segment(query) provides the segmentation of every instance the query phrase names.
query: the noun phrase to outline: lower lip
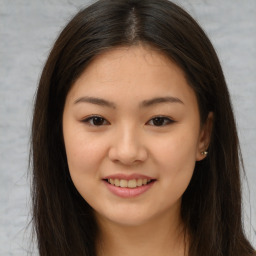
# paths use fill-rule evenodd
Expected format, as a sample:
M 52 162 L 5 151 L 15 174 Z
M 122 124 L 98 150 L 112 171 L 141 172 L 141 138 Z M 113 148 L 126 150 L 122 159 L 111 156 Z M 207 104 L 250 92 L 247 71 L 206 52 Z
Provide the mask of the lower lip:
M 145 185 L 134 188 L 124 188 L 116 186 L 115 186 L 111 184 L 106 181 L 104 181 L 108 189 L 114 194 L 120 197 L 125 198 L 129 198 L 136 197 L 146 192 L 147 191 L 152 187 L 155 182 L 156 181 L 153 181 Z

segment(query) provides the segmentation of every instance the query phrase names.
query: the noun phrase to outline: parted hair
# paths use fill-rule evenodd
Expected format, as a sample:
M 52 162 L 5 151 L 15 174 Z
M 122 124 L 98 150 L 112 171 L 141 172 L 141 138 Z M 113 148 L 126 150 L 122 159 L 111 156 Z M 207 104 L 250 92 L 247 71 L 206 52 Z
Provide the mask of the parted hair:
M 190 237 L 189 256 L 249 256 L 254 255 L 252 247 L 244 235 L 241 205 L 241 156 L 235 121 L 225 79 L 216 53 L 210 41 L 202 29 L 188 13 L 178 6 L 168 0 L 99 0 L 76 14 L 65 27 L 57 39 L 49 55 L 42 72 L 35 100 L 31 141 L 33 224 L 39 252 L 41 256 L 57 255 L 66 256 L 75 255 L 96 256 L 96 244 L 98 229 L 92 209 L 77 191 L 70 177 L 63 140 L 62 125 L 63 109 L 67 94 L 76 80 L 96 56 L 110 49 L 120 46 L 132 46 L 140 43 L 148 45 L 162 52 L 178 65 L 184 72 L 188 83 L 196 94 L 200 112 L 201 124 L 205 122 L 209 112 L 213 112 L 214 119 L 208 156 L 202 161 L 196 163 L 194 173 L 189 185 L 182 197 L 181 213 L 186 229 Z

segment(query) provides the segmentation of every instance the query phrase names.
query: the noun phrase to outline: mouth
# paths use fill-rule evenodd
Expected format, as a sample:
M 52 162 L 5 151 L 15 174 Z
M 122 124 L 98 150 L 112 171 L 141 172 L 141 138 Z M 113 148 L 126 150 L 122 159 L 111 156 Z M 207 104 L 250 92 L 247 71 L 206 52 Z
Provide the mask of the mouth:
M 105 184 L 109 191 L 115 195 L 122 198 L 134 198 L 139 196 L 145 193 L 153 187 L 157 180 L 152 177 L 134 173 L 134 174 L 127 175 L 123 174 L 115 174 L 104 177 L 102 180 Z
M 108 179 L 104 179 L 104 181 L 116 187 L 126 188 L 130 188 L 133 189 L 139 187 L 145 186 L 157 180 L 153 179 L 142 178 L 136 179 L 130 179 L 130 180 L 114 178 L 110 178 Z

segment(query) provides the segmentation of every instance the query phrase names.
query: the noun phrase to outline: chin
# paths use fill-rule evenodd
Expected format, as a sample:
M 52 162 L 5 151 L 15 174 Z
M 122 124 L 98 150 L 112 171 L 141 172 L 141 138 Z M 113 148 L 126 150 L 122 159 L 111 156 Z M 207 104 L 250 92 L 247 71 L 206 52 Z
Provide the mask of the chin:
M 102 220 L 106 221 L 106 220 L 110 223 L 117 225 L 123 226 L 127 226 L 134 227 L 142 225 L 149 221 L 152 217 L 153 216 L 148 216 L 148 214 L 146 214 L 130 211 L 123 211 L 125 210 L 122 211 L 113 213 L 109 213 L 105 214 L 97 212 L 96 213 L 95 215 L 98 220 Z
M 142 225 L 146 223 L 148 219 L 141 217 L 135 218 L 137 217 L 131 218 L 131 216 L 128 218 L 118 218 L 110 220 L 111 221 L 117 225 L 131 227 L 137 227 Z

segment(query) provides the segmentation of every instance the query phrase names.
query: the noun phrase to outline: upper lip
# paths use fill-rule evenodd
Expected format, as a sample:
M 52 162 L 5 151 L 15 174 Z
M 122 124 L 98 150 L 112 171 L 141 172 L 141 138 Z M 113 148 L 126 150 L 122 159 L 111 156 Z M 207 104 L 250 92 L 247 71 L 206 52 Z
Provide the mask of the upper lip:
M 103 179 L 105 180 L 110 179 L 118 179 L 122 180 L 121 179 L 125 180 L 140 179 L 146 179 L 155 180 L 155 178 L 145 175 L 139 174 L 132 174 L 128 175 L 124 174 L 112 174 L 114 175 L 109 175 L 104 177 Z

